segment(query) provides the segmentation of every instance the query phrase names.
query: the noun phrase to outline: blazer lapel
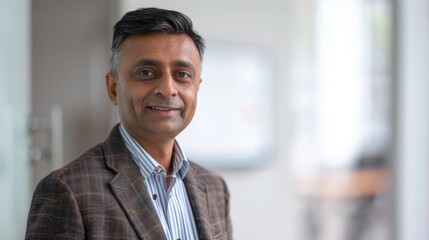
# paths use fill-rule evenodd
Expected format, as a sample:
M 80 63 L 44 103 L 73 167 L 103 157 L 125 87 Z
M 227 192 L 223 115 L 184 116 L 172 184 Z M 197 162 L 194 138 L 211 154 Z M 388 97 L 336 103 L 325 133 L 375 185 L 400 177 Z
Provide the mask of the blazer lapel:
M 166 240 L 164 230 L 160 222 L 157 214 L 155 210 L 141 174 L 138 167 L 132 159 L 120 135 L 118 126 L 116 126 L 109 137 L 104 144 L 106 152 L 105 158 L 107 167 L 116 173 L 109 183 L 113 193 L 117 199 L 121 207 L 125 213 L 140 239 L 151 240 L 155 239 Z
M 213 239 L 213 236 L 211 228 L 212 223 L 211 222 L 209 211 L 209 206 L 206 186 L 198 177 L 194 169 L 191 164 L 189 170 L 184 180 L 184 182 L 190 201 L 194 214 L 195 220 L 198 230 L 199 240 Z

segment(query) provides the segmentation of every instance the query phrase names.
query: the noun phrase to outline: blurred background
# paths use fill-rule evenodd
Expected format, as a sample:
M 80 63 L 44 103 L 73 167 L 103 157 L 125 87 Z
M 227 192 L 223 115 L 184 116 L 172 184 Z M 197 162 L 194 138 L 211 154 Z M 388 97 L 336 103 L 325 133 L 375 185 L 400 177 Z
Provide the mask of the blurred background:
M 23 239 L 27 215 L 32 193 L 39 180 L 50 172 L 73 160 L 90 147 L 106 138 L 111 128 L 119 120 L 105 93 L 104 76 L 108 68 L 109 50 L 113 25 L 127 11 L 150 6 L 178 10 L 191 17 L 196 28 L 207 41 L 207 54 L 204 60 L 199 106 L 193 124 L 179 136 L 187 155 L 195 161 L 218 172 L 227 182 L 232 196 L 231 211 L 235 239 L 360 240 L 429 240 L 429 107 L 429 0 L 271 0 L 251 2 L 247 1 L 135 0 L 0 0 L 0 213 L 0 231 L 2 239 Z

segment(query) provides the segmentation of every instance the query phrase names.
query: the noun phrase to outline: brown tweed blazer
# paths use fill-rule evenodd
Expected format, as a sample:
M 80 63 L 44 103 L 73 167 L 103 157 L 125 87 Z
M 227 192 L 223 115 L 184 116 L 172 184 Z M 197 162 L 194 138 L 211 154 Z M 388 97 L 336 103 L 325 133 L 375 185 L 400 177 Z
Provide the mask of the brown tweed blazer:
M 162 240 L 166 239 L 164 231 L 154 208 L 138 167 L 131 158 L 116 125 L 106 141 L 97 145 L 66 166 L 50 174 L 40 182 L 34 193 L 28 218 L 26 239 L 129 239 Z M 229 193 L 223 180 L 218 176 L 191 162 L 188 173 L 184 180 L 198 228 L 199 239 L 204 240 L 220 239 L 225 240 L 233 239 L 229 214 Z

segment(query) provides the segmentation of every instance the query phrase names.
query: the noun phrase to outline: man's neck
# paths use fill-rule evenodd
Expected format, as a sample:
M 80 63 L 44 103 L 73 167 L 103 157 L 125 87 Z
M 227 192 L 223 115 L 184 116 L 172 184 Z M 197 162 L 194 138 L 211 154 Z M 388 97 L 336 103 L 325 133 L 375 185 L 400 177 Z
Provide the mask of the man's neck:
M 163 141 L 148 141 L 144 139 L 139 139 L 137 140 L 140 145 L 149 155 L 166 169 L 168 176 L 172 173 L 173 169 L 172 164 L 172 158 L 174 143 L 174 139 L 171 139 Z

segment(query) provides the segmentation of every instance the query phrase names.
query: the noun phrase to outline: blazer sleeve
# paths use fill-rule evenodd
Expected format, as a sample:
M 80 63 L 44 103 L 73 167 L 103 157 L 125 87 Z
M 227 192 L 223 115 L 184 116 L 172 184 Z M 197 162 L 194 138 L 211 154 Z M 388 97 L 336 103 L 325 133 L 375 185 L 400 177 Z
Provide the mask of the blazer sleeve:
M 222 179 L 221 179 L 224 186 L 225 202 L 225 212 L 227 237 L 228 240 L 232 240 L 233 238 L 232 225 L 230 217 L 230 194 L 227 186 L 224 180 Z
M 76 201 L 73 193 L 68 185 L 60 179 L 52 175 L 51 174 L 39 183 L 34 193 L 28 217 L 26 235 L 26 240 L 35 239 L 84 239 L 85 237 L 84 229 L 81 216 L 78 205 Z

